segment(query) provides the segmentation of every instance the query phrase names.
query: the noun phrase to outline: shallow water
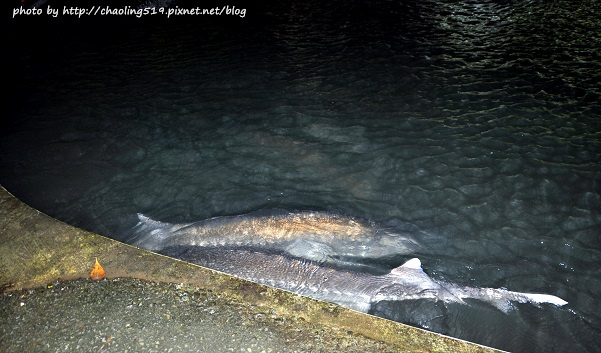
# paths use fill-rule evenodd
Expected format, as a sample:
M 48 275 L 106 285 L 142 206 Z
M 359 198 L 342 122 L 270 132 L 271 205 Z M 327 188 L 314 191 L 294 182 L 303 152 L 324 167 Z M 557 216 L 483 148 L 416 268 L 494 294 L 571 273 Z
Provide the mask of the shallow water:
M 366 219 L 413 235 L 427 246 L 418 255 L 428 275 L 457 284 L 553 294 L 570 302 L 565 308 L 520 306 L 508 315 L 474 302 L 472 306 L 441 306 L 428 302 L 382 303 L 372 310 L 375 314 L 511 351 L 597 351 L 601 349 L 601 280 L 599 276 L 601 213 L 601 62 L 601 11 L 599 1 L 465 1 L 403 1 L 393 4 L 382 1 L 367 5 L 357 2 L 276 3 L 247 8 L 246 18 L 220 17 L 171 21 L 118 19 L 106 27 L 105 19 L 13 19 L 8 49 L 14 81 L 5 114 L 13 120 L 0 132 L 0 182 L 10 191 L 33 206 L 66 222 L 125 241 L 140 212 L 167 222 L 197 221 L 209 217 L 240 214 L 262 209 L 323 210 Z M 49 25 L 43 32 L 31 25 L 46 21 Z M 399 257 L 398 262 L 381 264 L 391 268 L 407 259 Z

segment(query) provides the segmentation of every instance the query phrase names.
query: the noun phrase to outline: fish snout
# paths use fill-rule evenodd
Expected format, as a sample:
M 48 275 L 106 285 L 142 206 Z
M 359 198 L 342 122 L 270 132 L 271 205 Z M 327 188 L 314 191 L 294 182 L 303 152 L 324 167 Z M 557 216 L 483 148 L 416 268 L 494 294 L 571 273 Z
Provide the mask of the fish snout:
M 384 234 L 367 247 L 366 252 L 366 257 L 382 257 L 394 255 L 401 255 L 412 254 L 418 251 L 421 247 L 412 237 L 394 234 Z

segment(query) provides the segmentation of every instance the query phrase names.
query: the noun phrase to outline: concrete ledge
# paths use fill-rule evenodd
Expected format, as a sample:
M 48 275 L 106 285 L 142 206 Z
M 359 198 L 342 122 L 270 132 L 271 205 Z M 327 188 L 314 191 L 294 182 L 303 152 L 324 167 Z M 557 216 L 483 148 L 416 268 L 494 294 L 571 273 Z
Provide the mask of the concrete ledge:
M 346 309 L 336 305 L 317 301 L 290 293 L 242 280 L 211 270 L 139 249 L 69 225 L 48 216 L 26 205 L 0 186 L 0 291 L 4 292 L 21 289 L 39 287 L 56 280 L 68 280 L 87 277 L 93 267 L 95 258 L 99 259 L 109 278 L 128 277 L 160 282 L 181 283 L 194 286 L 220 294 L 220 300 L 245 301 L 260 307 L 276 310 L 278 316 L 300 318 L 315 324 L 347 330 L 376 341 L 381 341 L 393 346 L 404 352 L 500 352 L 492 349 Z

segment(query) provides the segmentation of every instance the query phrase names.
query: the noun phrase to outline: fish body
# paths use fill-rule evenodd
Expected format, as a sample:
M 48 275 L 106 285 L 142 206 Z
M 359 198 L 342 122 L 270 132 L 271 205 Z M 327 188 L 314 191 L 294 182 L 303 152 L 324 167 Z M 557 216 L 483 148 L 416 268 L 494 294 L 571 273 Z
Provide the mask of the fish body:
M 375 258 L 415 252 L 420 247 L 411 236 L 392 232 L 367 221 L 325 212 L 256 212 L 242 215 L 218 217 L 192 223 L 172 224 L 153 220 L 138 213 L 139 222 L 134 228 L 134 236 L 130 244 L 152 251 L 174 246 L 233 247 L 257 247 L 268 250 L 280 250 L 296 256 L 324 262 L 335 256 L 341 258 L 351 258 L 356 257 Z
M 465 304 L 464 299 L 470 298 L 486 302 L 505 312 L 511 310 L 513 302 L 538 304 L 545 303 L 561 306 L 568 303 L 562 299 L 552 295 L 515 292 L 502 289 L 465 287 L 439 281 L 432 278 L 423 271 L 420 260 L 415 257 L 385 275 L 379 275 L 328 266 L 305 259 L 278 254 L 269 254 L 257 251 L 236 249 L 187 247 L 170 247 L 160 251 L 161 253 L 216 270 L 244 279 L 282 289 L 324 301 L 335 303 L 359 311 L 368 312 L 371 305 L 380 301 L 396 301 L 426 299 L 448 303 L 460 303 Z

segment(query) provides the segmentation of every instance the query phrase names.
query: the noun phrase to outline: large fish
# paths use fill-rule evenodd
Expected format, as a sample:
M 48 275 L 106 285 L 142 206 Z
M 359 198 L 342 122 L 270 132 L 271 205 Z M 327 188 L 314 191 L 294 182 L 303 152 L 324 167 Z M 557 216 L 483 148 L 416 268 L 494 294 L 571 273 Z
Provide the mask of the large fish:
M 379 258 L 392 255 L 413 253 L 420 247 L 410 236 L 389 231 L 370 222 L 326 212 L 272 212 L 259 211 L 253 213 L 235 216 L 218 217 L 192 223 L 171 224 L 153 220 L 138 213 L 139 222 L 134 228 L 134 235 L 129 243 L 142 248 L 153 251 L 172 246 L 199 246 L 260 247 L 261 249 L 285 251 L 292 255 L 322 262 L 334 261 L 333 258 Z
M 217 248 L 187 247 L 169 247 L 158 252 L 245 279 L 321 300 L 335 303 L 359 311 L 368 312 L 371 305 L 380 301 L 396 301 L 426 299 L 445 302 L 464 303 L 464 299 L 469 298 L 480 300 L 491 304 L 503 312 L 507 312 L 513 307 L 511 302 L 539 304 L 549 303 L 560 307 L 568 303 L 562 299 L 553 295 L 515 292 L 501 289 L 465 287 L 432 279 L 423 271 L 419 258 L 413 258 L 385 275 L 374 275 L 369 273 L 330 267 L 304 259 L 277 254 L 270 254 L 249 250 Z

